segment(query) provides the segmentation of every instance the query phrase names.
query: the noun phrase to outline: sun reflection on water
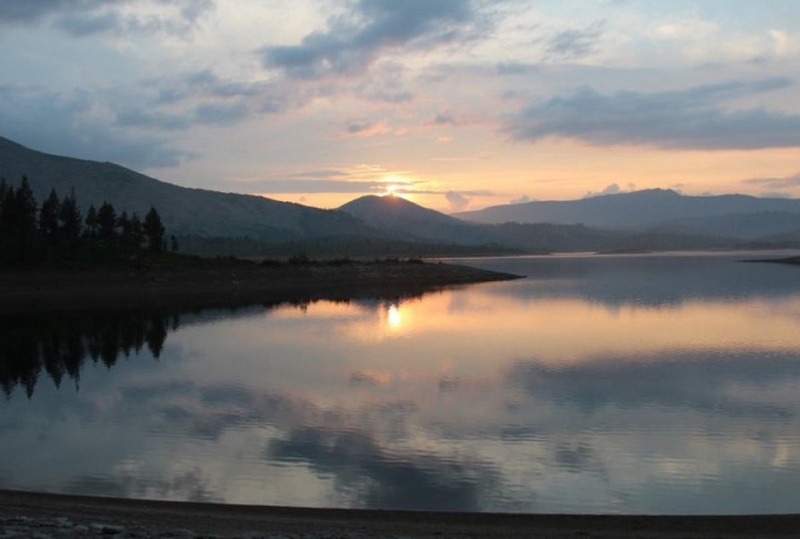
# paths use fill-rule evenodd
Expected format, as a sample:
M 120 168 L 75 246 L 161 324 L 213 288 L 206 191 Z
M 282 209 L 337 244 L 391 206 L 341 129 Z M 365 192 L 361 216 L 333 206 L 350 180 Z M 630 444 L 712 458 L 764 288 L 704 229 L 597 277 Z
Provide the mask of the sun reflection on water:
M 399 306 L 396 304 L 390 304 L 387 310 L 387 319 L 388 325 L 390 329 L 395 330 L 402 328 L 403 318 Z

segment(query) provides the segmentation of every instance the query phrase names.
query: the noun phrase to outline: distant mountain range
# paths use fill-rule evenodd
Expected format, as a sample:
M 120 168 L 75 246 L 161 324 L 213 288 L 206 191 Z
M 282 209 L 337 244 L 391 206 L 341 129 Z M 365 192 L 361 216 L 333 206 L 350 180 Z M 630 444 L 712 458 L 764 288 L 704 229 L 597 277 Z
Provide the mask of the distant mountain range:
M 363 196 L 335 210 L 325 210 L 256 196 L 187 188 L 163 182 L 115 164 L 55 156 L 32 150 L 0 136 L 0 174 L 13 185 L 26 174 L 40 203 L 53 188 L 63 197 L 73 189 L 84 212 L 91 203 L 97 207 L 107 200 L 118 210 L 145 215 L 151 206 L 157 208 L 170 234 L 178 236 L 185 251 L 206 254 L 266 255 L 299 252 L 324 256 L 433 255 L 501 252 L 626 251 L 750 247 L 800 247 L 800 200 L 758 198 L 741 195 L 689 197 L 670 190 L 655 189 L 569 201 L 549 201 L 499 206 L 449 216 L 394 196 Z
M 686 196 L 672 190 L 652 189 L 626 193 L 600 196 L 570 201 L 539 201 L 490 207 L 482 210 L 458 213 L 453 216 L 469 221 L 484 223 L 503 223 L 507 222 L 528 223 L 576 224 L 609 229 L 650 229 L 677 230 L 693 233 L 722 233 L 739 237 L 755 237 L 768 233 L 786 232 L 790 229 L 800 230 L 800 200 L 776 198 L 758 198 L 744 195 Z

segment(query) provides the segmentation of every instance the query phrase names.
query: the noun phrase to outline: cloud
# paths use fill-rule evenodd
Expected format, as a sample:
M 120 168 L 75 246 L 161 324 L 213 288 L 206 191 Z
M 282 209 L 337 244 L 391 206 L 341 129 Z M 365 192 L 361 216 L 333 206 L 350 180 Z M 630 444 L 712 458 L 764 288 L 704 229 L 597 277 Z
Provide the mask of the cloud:
M 198 156 L 180 149 L 169 139 L 177 131 L 186 131 L 196 126 L 217 127 L 233 125 L 249 118 L 279 113 L 313 99 L 314 90 L 303 91 L 280 84 L 261 81 L 240 81 L 221 78 L 211 70 L 191 72 L 157 80 L 142 80 L 123 86 L 88 90 L 80 88 L 65 92 L 52 91 L 39 87 L 12 85 L 0 86 L 0 121 L 4 135 L 43 151 L 118 163 L 133 167 L 157 167 L 174 166 Z
M 146 34 L 163 33 L 177 35 L 184 35 L 196 25 L 200 18 L 215 7 L 215 0 L 151 0 L 147 1 L 121 0 L 4 0 L 0 5 L 0 25 L 30 25 L 48 22 L 55 28 L 59 29 L 75 37 L 80 37 L 101 33 L 135 33 Z
M 776 190 L 800 187 L 800 172 L 791 176 L 782 178 L 755 178 L 743 180 L 743 183 L 747 185 L 755 185 L 770 189 L 778 189 Z
M 117 35 L 124 33 L 185 35 L 196 25 L 200 18 L 215 7 L 215 2 L 211 0 L 84 0 L 77 1 L 64 0 L 38 0 L 34 2 L 0 2 L 0 25 L 30 25 L 48 22 L 54 27 L 76 37 L 102 33 L 111 33 Z
M 458 123 L 456 118 L 451 112 L 447 111 L 443 111 L 436 114 L 433 120 L 433 124 L 438 125 L 455 125 Z
M 541 70 L 541 66 L 537 64 L 526 63 L 517 61 L 506 61 L 496 64 L 496 70 L 499 75 L 525 75 L 533 73 L 539 73 Z
M 469 205 L 471 201 L 468 197 L 463 194 L 459 192 L 453 191 L 449 191 L 445 193 L 445 197 L 449 204 L 452 211 L 462 211 L 466 209 Z
M 714 150 L 800 147 L 800 114 L 774 112 L 761 108 L 731 110 L 723 108 L 721 103 L 791 86 L 794 81 L 786 78 L 773 78 L 754 82 L 735 82 L 693 87 L 685 90 L 653 93 L 622 91 L 612 94 L 603 94 L 589 87 L 583 87 L 565 95 L 553 97 L 547 101 L 534 103 L 506 122 L 505 129 L 515 140 L 535 142 L 547 137 L 560 137 L 578 140 L 595 145 L 627 145 L 677 149 Z
M 393 49 L 421 49 L 426 50 L 470 39 L 474 34 L 479 21 L 472 0 L 407 0 L 400 2 L 393 0 L 358 0 L 347 15 L 329 18 L 327 29 L 315 31 L 305 36 L 299 45 L 268 46 L 258 50 L 264 68 L 280 70 L 292 77 L 305 78 L 315 78 L 330 74 L 347 75 L 363 72 L 385 51 Z
M 511 204 L 519 204 L 526 203 L 531 201 L 530 197 L 527 195 L 522 195 L 521 197 L 514 199 L 509 202 Z
M 275 180 L 266 180 L 261 182 L 242 184 L 247 189 L 270 194 L 303 193 L 368 193 L 385 192 L 388 183 L 379 181 L 357 181 L 317 179 L 277 179 Z
M 175 166 L 197 156 L 176 146 L 164 137 L 138 133 L 109 124 L 107 120 L 108 111 L 95 100 L 94 94 L 79 89 L 67 94 L 62 94 L 41 90 L 11 86 L 0 86 L 0 122 L 3 126 L 3 135 L 40 151 L 103 161 L 110 161 L 134 167 L 160 167 Z
M 595 52 L 597 44 L 603 33 L 603 23 L 596 23 L 584 29 L 571 29 L 562 31 L 557 33 L 548 40 L 545 51 L 547 57 L 551 59 L 568 60 L 576 60 L 587 56 Z
M 798 357 L 791 354 L 779 354 L 754 364 L 749 352 L 735 353 L 699 349 L 688 352 L 663 353 L 657 362 L 646 356 L 636 363 L 623 357 L 597 357 L 590 363 L 574 365 L 556 370 L 534 361 L 520 361 L 508 371 L 506 381 L 509 386 L 519 388 L 546 401 L 566 402 L 588 413 L 611 406 L 623 408 L 632 407 L 659 406 L 672 409 L 714 410 L 714 414 L 741 419 L 761 420 L 768 417 L 792 417 L 796 411 L 791 401 L 772 404 L 731 393 L 728 388 L 758 388 L 779 380 L 786 382 L 798 380 Z M 636 384 L 626 384 L 625 380 L 637 380 Z
M 457 461 L 428 452 L 423 452 L 395 455 L 368 431 L 355 429 L 339 430 L 328 428 L 302 427 L 291 431 L 283 439 L 271 438 L 264 456 L 270 461 L 306 464 L 316 474 L 334 479 L 337 493 L 353 493 L 358 497 L 350 503 L 369 508 L 388 509 L 417 509 L 459 511 L 475 511 L 481 508 L 481 500 L 487 493 L 500 487 L 502 482 L 500 472 L 492 462 L 461 455 Z
M 345 127 L 344 132 L 346 135 L 360 137 L 369 137 L 388 133 L 392 131 L 384 122 L 374 122 L 362 119 L 358 119 L 356 120 L 351 120 Z
M 49 15 L 74 12 L 90 12 L 100 8 L 107 3 L 103 0 L 86 0 L 79 2 L 68 0 L 39 0 L 35 1 L 25 0 L 6 0 L 0 4 L 0 23 L 9 24 L 30 24 L 38 22 Z
M 629 183 L 626 189 L 621 188 L 617 183 L 613 183 L 608 185 L 600 191 L 590 191 L 585 194 L 583 198 L 590 198 L 600 196 L 618 194 L 628 192 L 632 192 L 636 190 L 635 184 Z

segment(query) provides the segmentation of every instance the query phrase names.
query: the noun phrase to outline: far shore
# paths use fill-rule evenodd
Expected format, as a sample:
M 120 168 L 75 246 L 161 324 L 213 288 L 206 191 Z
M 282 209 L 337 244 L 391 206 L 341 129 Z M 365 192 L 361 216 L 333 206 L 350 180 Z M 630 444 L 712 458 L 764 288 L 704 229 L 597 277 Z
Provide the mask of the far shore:
M 30 526 L 38 526 L 39 535 L 49 533 L 48 526 L 63 526 L 64 522 L 113 531 L 122 529 L 130 537 L 175 536 L 184 537 L 213 536 L 222 537 L 295 537 L 380 538 L 388 537 L 467 538 L 529 537 L 566 538 L 626 538 L 769 538 L 796 537 L 800 528 L 800 515 L 682 516 L 560 515 L 536 514 L 462 513 L 375 510 L 319 509 L 135 500 L 0 490 L 0 522 L 23 522 Z
M 288 301 L 336 300 L 415 295 L 446 286 L 515 279 L 520 276 L 452 264 L 395 260 L 369 262 L 323 263 L 269 265 L 240 261 L 214 260 L 182 265 L 69 269 L 0 270 L 0 313 L 14 313 L 47 310 L 105 309 L 235 306 L 249 304 L 272 304 Z

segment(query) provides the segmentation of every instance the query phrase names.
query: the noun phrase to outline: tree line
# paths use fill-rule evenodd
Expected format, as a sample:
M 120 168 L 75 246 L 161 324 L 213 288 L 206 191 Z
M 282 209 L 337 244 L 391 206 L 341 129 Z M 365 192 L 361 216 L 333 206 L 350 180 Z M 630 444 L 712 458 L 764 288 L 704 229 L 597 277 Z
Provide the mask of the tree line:
M 23 176 L 19 186 L 13 187 L 4 178 L 0 178 L 0 262 L 7 264 L 53 262 L 102 259 L 106 260 L 138 253 L 142 251 L 158 252 L 166 250 L 166 230 L 156 209 L 151 207 L 143 221 L 134 213 L 130 215 L 124 210 L 120 215 L 111 203 L 105 202 L 98 208 L 90 204 L 84 217 L 76 200 L 74 189 L 62 199 L 53 189 L 41 205 L 36 200 L 27 177 Z M 173 235 L 171 239 L 171 250 L 177 250 L 177 241 Z

